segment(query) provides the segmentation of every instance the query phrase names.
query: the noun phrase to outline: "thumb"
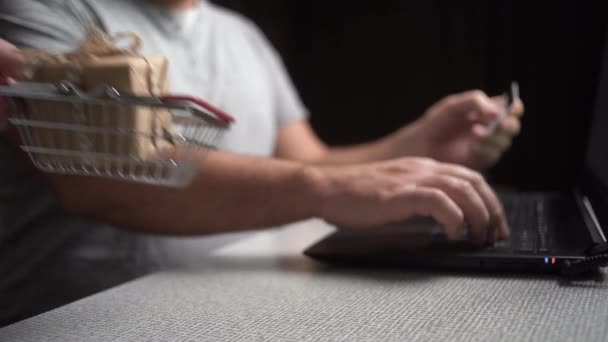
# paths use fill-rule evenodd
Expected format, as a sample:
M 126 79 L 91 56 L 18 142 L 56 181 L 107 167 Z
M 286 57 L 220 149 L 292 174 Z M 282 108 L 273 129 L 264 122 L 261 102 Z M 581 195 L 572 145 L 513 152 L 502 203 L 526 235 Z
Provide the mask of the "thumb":
M 499 100 L 489 98 L 484 92 L 478 90 L 474 90 L 450 96 L 445 102 L 446 110 L 454 114 L 464 115 L 466 120 L 469 121 L 486 124 L 499 117 L 502 111 L 502 107 Z
M 0 39 L 0 84 L 6 84 L 10 82 L 12 77 L 19 75 L 25 63 L 25 58 L 22 52 L 17 48 L 15 46 L 4 40 Z M 0 131 L 4 131 L 7 125 L 9 105 L 6 98 L 0 97 Z
M 22 52 L 22 51 L 17 48 L 8 42 L 4 40 L 0 39 L 0 74 L 4 77 L 17 77 L 21 71 L 25 63 L 25 57 Z

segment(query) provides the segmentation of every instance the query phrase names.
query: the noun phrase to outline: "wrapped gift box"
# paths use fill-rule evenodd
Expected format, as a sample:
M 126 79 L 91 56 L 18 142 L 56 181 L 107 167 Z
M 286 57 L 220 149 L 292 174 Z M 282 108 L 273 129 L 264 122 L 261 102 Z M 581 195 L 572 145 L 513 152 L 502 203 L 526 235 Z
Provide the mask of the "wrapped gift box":
M 116 156 L 140 160 L 149 160 L 162 157 L 163 151 L 170 147 L 170 135 L 172 131 L 171 113 L 167 109 L 119 104 L 111 105 L 101 105 L 72 103 L 44 100 L 30 100 L 27 104 L 30 119 L 48 124 L 47 126 L 32 128 L 31 136 L 33 145 L 55 151 L 59 151 L 60 155 L 53 157 L 79 164 L 88 164 L 111 160 Z M 76 59 L 69 55 L 65 58 L 54 58 L 38 61 L 34 64 L 29 79 L 38 82 L 56 82 L 64 80 L 70 80 L 85 91 L 91 90 L 104 85 L 109 85 L 126 94 L 144 96 L 158 96 L 168 91 L 168 63 L 165 57 L 145 57 L 130 53 L 117 53 L 115 49 L 111 54 L 90 55 L 86 58 Z

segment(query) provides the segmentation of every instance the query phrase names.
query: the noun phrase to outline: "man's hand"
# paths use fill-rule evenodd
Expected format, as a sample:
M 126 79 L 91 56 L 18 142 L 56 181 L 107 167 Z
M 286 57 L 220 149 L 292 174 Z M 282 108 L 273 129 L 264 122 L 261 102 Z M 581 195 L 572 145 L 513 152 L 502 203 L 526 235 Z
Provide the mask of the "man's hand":
M 403 158 L 397 160 L 382 162 L 359 166 L 341 167 L 320 167 L 321 182 L 324 193 L 320 217 L 335 225 L 356 228 L 366 228 L 388 223 L 402 221 L 415 216 L 430 216 L 443 225 L 446 235 L 452 239 L 459 239 L 462 235 L 465 222 L 469 225 L 468 234 L 470 239 L 479 244 L 495 242 L 498 238 L 503 239 L 508 238 L 509 228 L 504 216 L 502 207 L 496 196 L 480 174 L 464 167 L 437 162 L 430 159 L 418 158 Z
M 399 151 L 403 151 L 405 155 L 412 154 L 429 157 L 445 162 L 460 164 L 478 170 L 483 170 L 495 164 L 506 150 L 510 147 L 512 140 L 520 132 L 520 118 L 523 113 L 523 104 L 520 100 L 516 100 L 508 114 L 494 132 L 488 132 L 488 125 L 494 120 L 500 116 L 505 109 L 505 99 L 501 97 L 490 98 L 481 91 L 471 91 L 449 96 L 441 100 L 427 110 L 425 114 L 413 124 L 403 128 L 386 141 L 388 148 L 393 156 L 399 155 Z
M 471 91 L 446 97 L 427 110 L 425 114 L 412 124 L 405 126 L 394 133 L 377 141 L 355 146 L 332 148 L 325 146 L 315 134 L 307 121 L 303 120 L 279 128 L 276 156 L 281 158 L 315 164 L 352 164 L 406 157 L 429 157 L 445 162 L 463 165 L 481 171 L 493 165 L 509 147 L 513 138 L 520 132 L 520 118 L 523 113 L 523 103 L 518 100 L 513 104 L 511 111 L 496 128 L 495 132 L 488 132 L 488 127 L 504 110 L 504 99 L 500 97 L 488 98 L 482 91 Z
M 11 82 L 13 78 L 19 74 L 24 63 L 24 58 L 20 50 L 11 44 L 5 41 L 0 39 L 0 84 L 5 84 Z M 7 104 L 4 98 L 0 97 L 0 132 L 6 127 L 7 111 Z

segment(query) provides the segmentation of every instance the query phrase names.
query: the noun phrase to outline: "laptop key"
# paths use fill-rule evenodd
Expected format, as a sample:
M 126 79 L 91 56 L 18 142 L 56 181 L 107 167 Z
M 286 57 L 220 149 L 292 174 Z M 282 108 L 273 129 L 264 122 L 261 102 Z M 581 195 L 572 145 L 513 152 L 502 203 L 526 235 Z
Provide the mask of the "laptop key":
M 539 242 L 538 251 L 541 253 L 548 253 L 550 250 L 550 245 L 547 236 L 539 236 Z
M 553 236 L 552 232 L 549 228 L 549 225 L 546 219 L 547 217 L 545 210 L 545 203 L 541 201 L 536 203 L 536 215 L 537 232 L 538 240 L 538 249 L 540 253 L 548 253 L 551 251 L 553 243 Z
M 525 229 L 516 234 L 512 245 L 514 250 L 522 252 L 532 253 L 536 251 L 536 234 L 529 230 Z

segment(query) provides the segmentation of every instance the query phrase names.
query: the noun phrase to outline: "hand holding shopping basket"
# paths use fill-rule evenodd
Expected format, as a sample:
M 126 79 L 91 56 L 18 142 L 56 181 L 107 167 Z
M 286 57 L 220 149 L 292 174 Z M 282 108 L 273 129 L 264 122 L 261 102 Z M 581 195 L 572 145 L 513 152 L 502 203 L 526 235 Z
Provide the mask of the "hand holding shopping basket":
M 32 81 L 0 86 L 0 96 L 9 100 L 9 121 L 18 131 L 20 148 L 27 153 L 35 167 L 45 172 L 64 174 L 104 177 L 136 182 L 168 186 L 186 186 L 192 179 L 201 163 L 193 157 L 201 154 L 197 151 L 216 147 L 222 133 L 228 129 L 234 120 L 224 112 L 195 97 L 160 95 L 161 86 L 157 86 L 155 79 L 166 79 L 166 66 L 154 75 L 156 65 L 163 66 L 164 60 L 142 57 L 136 51 L 141 43 L 137 39 L 130 50 L 115 48 L 115 41 L 96 31 L 86 39 L 79 50 L 71 54 L 42 56 L 55 62 Z M 112 73 L 118 76 L 120 88 L 101 82 Z

